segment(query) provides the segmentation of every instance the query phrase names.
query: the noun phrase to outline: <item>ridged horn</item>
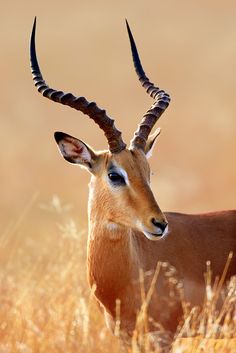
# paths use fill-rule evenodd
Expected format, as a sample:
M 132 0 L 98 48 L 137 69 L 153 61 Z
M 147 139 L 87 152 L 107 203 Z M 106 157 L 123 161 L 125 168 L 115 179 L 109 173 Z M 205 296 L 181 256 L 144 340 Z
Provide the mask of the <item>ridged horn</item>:
M 49 87 L 44 80 L 40 70 L 36 54 L 35 44 L 36 18 L 36 16 L 33 25 L 30 43 L 30 57 L 31 69 L 33 80 L 38 91 L 45 97 L 55 102 L 63 104 L 73 108 L 82 112 L 90 117 L 103 130 L 107 139 L 110 152 L 113 153 L 118 153 L 125 149 L 126 145 L 123 141 L 121 137 L 121 132 L 115 127 L 114 120 L 108 117 L 105 110 L 99 108 L 95 102 L 89 102 L 83 97 L 77 97 L 70 93 L 65 93 L 61 91 L 58 91 Z
M 130 144 L 132 148 L 139 148 L 144 150 L 149 135 L 153 127 L 168 106 L 170 102 L 170 96 L 165 91 L 160 89 L 150 82 L 143 69 L 139 56 L 136 45 L 127 20 L 126 21 L 127 29 L 129 37 L 134 66 L 138 77 L 141 84 L 145 89 L 150 96 L 155 99 L 155 103 L 151 107 L 145 114 L 142 119 L 134 136 Z

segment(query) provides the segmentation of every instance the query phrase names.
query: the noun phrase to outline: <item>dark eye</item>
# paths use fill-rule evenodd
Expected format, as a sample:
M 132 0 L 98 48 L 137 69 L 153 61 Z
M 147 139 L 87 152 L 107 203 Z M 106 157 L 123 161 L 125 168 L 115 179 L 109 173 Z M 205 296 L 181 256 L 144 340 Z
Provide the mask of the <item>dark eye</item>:
M 120 185 L 125 185 L 125 181 L 123 177 L 124 176 L 122 176 L 119 174 L 115 172 L 111 172 L 107 174 L 109 175 L 108 176 L 110 180 L 113 184 Z

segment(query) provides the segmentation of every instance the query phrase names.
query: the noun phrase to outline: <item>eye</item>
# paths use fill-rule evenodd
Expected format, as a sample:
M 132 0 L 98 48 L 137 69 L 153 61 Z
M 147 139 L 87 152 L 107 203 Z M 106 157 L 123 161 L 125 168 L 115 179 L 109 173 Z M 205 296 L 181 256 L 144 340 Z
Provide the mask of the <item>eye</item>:
M 122 176 L 116 172 L 109 172 L 108 175 L 109 178 L 112 183 L 116 185 L 125 185 L 125 181 L 123 176 Z

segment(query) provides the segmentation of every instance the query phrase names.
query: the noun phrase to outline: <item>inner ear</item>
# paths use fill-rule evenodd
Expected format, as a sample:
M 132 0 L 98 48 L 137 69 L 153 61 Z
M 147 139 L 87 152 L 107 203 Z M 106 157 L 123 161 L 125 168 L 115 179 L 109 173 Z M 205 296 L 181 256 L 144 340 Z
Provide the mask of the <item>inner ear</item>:
M 54 136 L 59 148 L 60 152 L 64 158 L 66 160 L 71 163 L 76 164 L 82 165 L 90 170 L 92 169 L 97 157 L 94 151 L 82 141 L 76 138 L 66 134 L 62 132 L 55 132 Z
M 149 137 L 145 147 L 145 152 L 146 158 L 150 158 L 152 155 L 153 149 L 157 140 L 157 139 L 161 132 L 161 128 L 157 128 L 155 132 L 151 135 Z

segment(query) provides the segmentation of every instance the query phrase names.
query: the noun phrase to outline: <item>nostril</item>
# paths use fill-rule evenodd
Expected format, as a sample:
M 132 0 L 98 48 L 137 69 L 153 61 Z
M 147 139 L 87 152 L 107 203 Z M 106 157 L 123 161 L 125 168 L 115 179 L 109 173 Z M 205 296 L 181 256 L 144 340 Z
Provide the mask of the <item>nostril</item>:
M 167 225 L 167 222 L 161 222 L 154 218 L 152 218 L 151 221 L 154 226 L 160 228 L 162 231 L 163 233 Z
M 151 221 L 153 224 L 153 225 L 157 226 L 158 223 L 159 225 L 159 222 L 154 218 L 152 218 Z

